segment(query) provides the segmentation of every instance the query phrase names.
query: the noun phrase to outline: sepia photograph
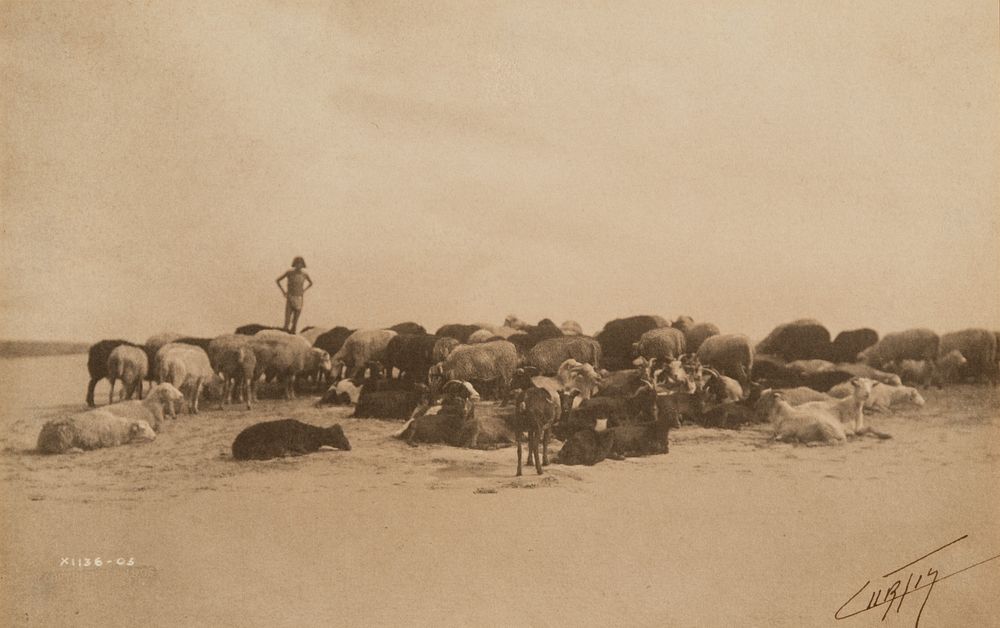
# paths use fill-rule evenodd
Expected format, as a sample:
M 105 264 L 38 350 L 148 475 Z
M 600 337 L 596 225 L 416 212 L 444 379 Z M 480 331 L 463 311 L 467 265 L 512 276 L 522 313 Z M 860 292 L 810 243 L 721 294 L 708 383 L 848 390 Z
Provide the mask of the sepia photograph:
M 866 628 L 1000 627 L 1000 6 L 997 0 L 830 1 L 228 0 L 0 0 L 0 627 L 190 627 L 415 626 Z

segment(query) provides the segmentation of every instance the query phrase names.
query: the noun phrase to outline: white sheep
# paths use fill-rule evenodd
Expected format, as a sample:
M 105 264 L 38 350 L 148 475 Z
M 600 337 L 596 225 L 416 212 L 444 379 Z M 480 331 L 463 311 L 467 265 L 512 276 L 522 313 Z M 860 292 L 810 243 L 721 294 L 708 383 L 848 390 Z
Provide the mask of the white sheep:
M 138 399 L 142 399 L 143 380 L 147 375 L 149 367 L 147 353 L 141 348 L 128 345 L 120 345 L 113 349 L 108 358 L 107 367 L 107 376 L 110 381 L 109 404 L 114 402 L 114 389 L 116 380 L 122 380 L 122 388 L 119 398 L 132 399 L 133 395 L 138 391 Z
M 43 427 L 39 435 L 37 446 L 39 452 L 50 454 L 64 453 L 73 450 L 90 450 L 152 440 L 156 439 L 156 433 L 146 420 L 134 420 L 114 415 L 106 407 L 47 422 Z
M 256 357 L 255 381 L 262 373 L 269 380 L 276 378 L 282 382 L 285 400 L 295 399 L 294 386 L 296 378 L 305 369 L 307 358 L 312 348 L 304 338 L 278 330 L 263 330 L 252 337 L 251 345 Z
M 168 383 L 155 384 L 143 401 L 133 400 L 125 401 L 105 406 L 104 409 L 117 416 L 132 420 L 144 420 L 157 432 L 159 432 L 166 416 L 176 419 L 175 408 L 184 398 L 180 390 Z
M 216 337 L 209 344 L 208 351 L 209 359 L 213 369 L 223 380 L 223 388 L 221 402 L 223 406 L 231 403 L 234 389 L 238 391 L 238 395 L 245 401 L 247 410 L 252 409 L 254 375 L 256 371 L 256 355 L 251 345 L 251 337 L 237 334 L 229 334 Z
M 892 407 L 908 403 L 920 407 L 925 404 L 925 400 L 915 388 L 908 386 L 879 385 L 874 387 L 869 397 L 864 404 L 864 409 L 882 412 L 892 412 Z M 829 395 L 835 398 L 844 398 L 853 395 L 853 389 L 850 382 L 845 382 L 830 389 Z
M 182 392 L 187 402 L 189 413 L 198 414 L 199 406 L 199 400 L 203 387 L 213 379 L 214 372 L 207 354 L 204 350 L 197 346 L 180 343 L 168 343 L 159 349 L 155 357 L 157 383 L 167 382 L 171 384 Z
M 333 372 L 337 375 L 343 367 L 349 368 L 348 376 L 360 376 L 369 362 L 381 362 L 387 346 L 390 340 L 398 334 L 394 331 L 381 329 L 369 329 L 365 330 L 357 330 L 348 337 L 341 348 L 331 359 Z

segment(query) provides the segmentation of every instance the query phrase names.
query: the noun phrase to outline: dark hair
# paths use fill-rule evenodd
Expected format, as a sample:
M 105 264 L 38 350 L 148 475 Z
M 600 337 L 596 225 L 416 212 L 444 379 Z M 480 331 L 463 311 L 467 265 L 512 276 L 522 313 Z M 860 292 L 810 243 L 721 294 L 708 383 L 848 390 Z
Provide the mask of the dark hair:
M 306 264 L 302 256 L 296 256 L 293 260 L 291 266 L 294 268 L 306 268 Z

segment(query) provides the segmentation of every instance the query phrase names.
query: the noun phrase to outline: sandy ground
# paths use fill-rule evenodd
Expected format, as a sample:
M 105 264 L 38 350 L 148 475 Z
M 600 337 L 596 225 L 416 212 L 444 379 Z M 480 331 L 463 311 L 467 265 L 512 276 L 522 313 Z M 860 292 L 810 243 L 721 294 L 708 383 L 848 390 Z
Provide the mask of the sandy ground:
M 943 576 L 1000 553 L 1000 390 L 964 385 L 929 393 L 926 408 L 871 417 L 871 423 L 895 436 L 890 440 L 863 439 L 838 447 L 807 447 L 771 443 L 765 430 L 722 431 L 688 427 L 672 432 L 671 454 L 586 467 L 549 466 L 544 475 L 515 478 L 515 450 L 472 451 L 440 446 L 410 447 L 390 437 L 400 423 L 345 418 L 347 409 L 313 409 L 313 399 L 262 402 L 251 412 L 233 409 L 180 417 L 152 443 L 73 455 L 41 456 L 31 451 L 44 420 L 81 409 L 86 385 L 85 356 L 0 360 L 0 472 L 3 482 L 0 624 L 51 626 L 523 625 L 528 626 L 913 626 L 927 589 L 907 597 L 881 621 L 886 605 L 838 622 L 834 614 L 870 579 L 870 586 L 841 613 L 865 608 L 873 591 L 901 577 L 939 573 L 919 619 L 922 626 L 1000 626 L 1000 558 L 943 580 Z M 241 429 L 258 421 L 286 416 L 321 425 L 341 422 L 354 449 L 266 462 L 236 463 L 230 458 L 229 444 Z M 964 535 L 969 536 L 887 579 L 880 576 Z M 78 567 L 63 561 L 99 557 L 104 566 Z

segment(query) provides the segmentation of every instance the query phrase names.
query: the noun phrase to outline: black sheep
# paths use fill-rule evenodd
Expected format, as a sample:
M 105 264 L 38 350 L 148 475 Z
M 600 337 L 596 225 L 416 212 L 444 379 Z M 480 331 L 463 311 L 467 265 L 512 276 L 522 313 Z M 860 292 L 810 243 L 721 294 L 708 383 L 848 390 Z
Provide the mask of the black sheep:
M 618 456 L 642 456 L 669 453 L 669 432 L 672 427 L 680 427 L 675 415 L 670 417 L 661 417 L 651 422 L 620 425 L 610 430 L 613 435 L 613 445 L 611 451 Z
M 351 446 L 340 425 L 336 424 L 328 428 L 319 427 L 303 423 L 294 419 L 283 419 L 258 423 L 245 429 L 237 436 L 232 445 L 233 458 L 237 460 L 265 460 L 288 455 L 302 455 L 317 451 L 323 446 L 330 446 L 347 451 L 351 450 Z
M 643 333 L 658 328 L 660 324 L 656 317 L 643 315 L 619 319 L 615 319 L 606 323 L 603 329 L 595 337 L 602 347 L 602 366 L 609 370 L 621 370 L 630 368 L 632 364 L 632 358 L 633 344 L 639 341 Z
M 240 335 L 245 335 L 252 336 L 263 330 L 273 330 L 284 331 L 282 328 L 258 324 L 248 324 L 237 328 L 234 333 Z
M 425 328 L 417 323 L 413 322 L 403 322 L 388 328 L 390 330 L 395 331 L 400 334 L 414 334 L 423 335 L 428 333 Z
M 553 426 L 552 433 L 561 440 L 566 440 L 574 433 L 581 430 L 592 429 L 600 419 L 607 419 L 609 428 L 627 423 L 652 421 L 656 414 L 656 392 L 647 386 L 645 386 L 629 397 L 592 397 L 581 402 L 576 408 L 572 407 L 575 394 L 566 395 L 563 399 L 562 415 L 559 421 Z
M 801 374 L 800 385 L 806 386 L 820 392 L 826 392 L 835 386 L 841 383 L 852 379 L 854 375 L 844 371 L 834 370 L 812 373 Z
M 377 386 L 365 384 L 362 389 L 352 417 L 357 418 L 372 418 L 405 420 L 410 418 L 414 410 L 423 402 L 427 403 L 428 390 L 425 385 L 418 385 L 409 390 L 378 390 Z
M 829 360 L 836 363 L 847 362 L 857 362 L 858 354 L 878 342 L 879 338 L 878 334 L 875 330 L 867 328 L 839 332 L 832 344 Z
M 567 465 L 584 465 L 591 466 L 602 461 L 611 455 L 614 444 L 614 434 L 611 429 L 598 432 L 592 429 L 584 429 L 576 432 L 566 440 L 561 450 L 553 460 L 557 463 Z
M 831 337 L 828 330 L 818 321 L 811 319 L 800 319 L 777 326 L 766 338 L 759 343 L 755 349 L 756 354 L 765 354 L 776 355 L 787 361 L 811 359 L 829 359 L 831 348 Z
M 456 342 L 453 338 L 435 335 L 419 334 L 405 334 L 401 333 L 390 339 L 382 358 L 387 371 L 391 373 L 393 368 L 398 369 L 401 377 L 405 373 L 410 380 L 423 382 L 427 380 L 428 370 L 432 366 L 446 357 L 443 350 L 448 345 L 452 345 Z M 439 344 L 444 339 L 444 343 Z
M 465 345 L 468 341 L 470 335 L 482 328 L 477 325 L 451 324 L 447 324 L 438 329 L 434 335 L 439 336 L 444 336 L 454 338 Z
M 91 407 L 95 407 L 94 394 L 97 383 L 108 376 L 107 368 L 108 360 L 111 353 L 117 346 L 124 345 L 136 347 L 146 350 L 143 346 L 121 339 L 106 339 L 96 343 L 89 348 L 88 355 L 88 370 L 90 377 L 86 397 L 86 403 Z M 148 364 L 153 365 L 152 358 Z

